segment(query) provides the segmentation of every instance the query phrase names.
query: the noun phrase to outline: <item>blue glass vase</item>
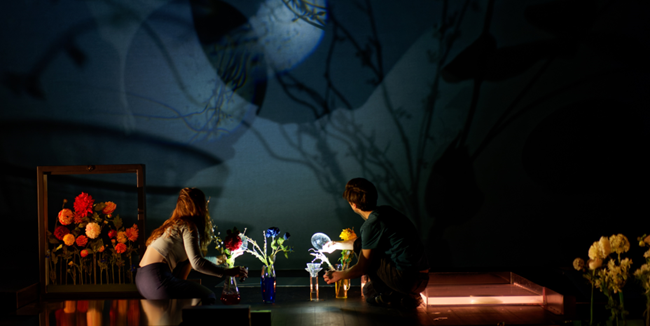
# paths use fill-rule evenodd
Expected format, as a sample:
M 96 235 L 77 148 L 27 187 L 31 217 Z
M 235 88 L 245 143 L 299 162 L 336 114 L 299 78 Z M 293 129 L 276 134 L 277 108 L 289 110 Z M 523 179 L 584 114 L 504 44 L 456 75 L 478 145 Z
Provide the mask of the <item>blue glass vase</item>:
M 276 276 L 275 272 L 274 265 L 268 265 L 270 266 L 263 265 L 261 275 L 261 291 L 264 304 L 265 303 L 274 303 L 276 296 Z

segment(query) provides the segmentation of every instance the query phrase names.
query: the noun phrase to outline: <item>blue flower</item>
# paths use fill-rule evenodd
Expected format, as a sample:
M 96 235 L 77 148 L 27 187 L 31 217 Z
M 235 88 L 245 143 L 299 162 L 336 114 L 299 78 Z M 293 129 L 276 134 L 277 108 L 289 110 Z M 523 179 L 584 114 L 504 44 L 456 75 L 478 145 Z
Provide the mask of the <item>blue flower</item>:
M 280 232 L 279 228 L 275 227 L 271 227 L 266 230 L 266 237 L 274 237 L 278 236 L 279 232 Z
M 284 235 L 284 239 L 285 241 L 289 239 L 290 235 L 289 231 L 288 233 L 287 231 Z

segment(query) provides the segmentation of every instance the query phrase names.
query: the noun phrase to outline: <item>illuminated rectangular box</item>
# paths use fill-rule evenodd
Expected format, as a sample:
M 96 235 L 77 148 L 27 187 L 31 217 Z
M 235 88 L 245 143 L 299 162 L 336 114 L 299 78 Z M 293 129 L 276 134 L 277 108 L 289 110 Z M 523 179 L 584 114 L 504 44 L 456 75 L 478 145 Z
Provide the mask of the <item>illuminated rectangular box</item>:
M 491 273 L 431 273 L 428 287 L 423 293 L 423 298 L 428 306 L 443 305 L 447 306 L 452 305 L 538 305 L 556 314 L 564 315 L 564 299 L 562 295 L 545 287 L 536 284 L 512 272 L 493 272 Z

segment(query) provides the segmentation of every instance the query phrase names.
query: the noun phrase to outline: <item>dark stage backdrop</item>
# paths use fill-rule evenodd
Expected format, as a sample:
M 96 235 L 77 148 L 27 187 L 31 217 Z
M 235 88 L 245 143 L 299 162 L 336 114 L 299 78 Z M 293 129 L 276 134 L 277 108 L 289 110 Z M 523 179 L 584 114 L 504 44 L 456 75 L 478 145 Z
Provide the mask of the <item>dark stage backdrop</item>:
M 649 4 L 645 1 L 411 0 L 407 1 L 359 0 L 19 0 L 0 3 L 0 105 L 0 215 L 2 223 L 3 268 L 37 279 L 37 165 L 146 164 L 148 233 L 169 217 L 181 187 L 200 187 L 211 198 L 209 210 L 221 231 L 237 226 L 259 242 L 264 229 L 273 226 L 290 233 L 295 252 L 276 261 L 278 270 L 302 269 L 309 260 L 310 236 L 322 231 L 337 239 L 341 229 L 363 224 L 340 196 L 347 180 L 365 176 L 380 188 L 380 203 L 392 205 L 408 214 L 418 230 L 434 271 L 546 266 L 570 267 L 574 257 L 586 257 L 589 246 L 602 235 L 624 233 L 631 240 L 650 231 L 648 220 L 648 176 Z M 56 191 L 70 200 L 81 190 L 101 201 L 120 201 L 129 196 L 115 191 L 131 181 L 118 178 L 95 183 L 73 179 L 58 182 Z M 237 260 L 256 270 L 261 265 L 249 254 Z M 50 204 L 55 215 L 62 196 Z M 135 216 L 125 205 L 121 214 Z

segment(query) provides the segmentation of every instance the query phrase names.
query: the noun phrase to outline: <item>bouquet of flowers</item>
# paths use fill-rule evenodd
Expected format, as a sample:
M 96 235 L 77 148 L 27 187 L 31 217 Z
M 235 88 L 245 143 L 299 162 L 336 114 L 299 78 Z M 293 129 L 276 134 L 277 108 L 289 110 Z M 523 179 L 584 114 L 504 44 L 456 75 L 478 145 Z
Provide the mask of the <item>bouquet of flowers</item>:
M 347 269 L 354 253 L 354 251 L 352 250 L 342 250 L 340 259 L 338 260 L 341 262 L 342 268 L 343 270 Z M 342 230 L 340 237 L 343 241 L 347 241 L 356 239 L 358 237 L 357 236 L 353 229 L 347 228 Z
M 251 250 L 248 245 L 243 251 L 251 254 L 259 259 L 266 267 L 273 265 L 277 254 L 283 251 L 285 258 L 288 258 L 288 253 L 293 251 L 293 248 L 285 245 L 285 242 L 289 239 L 290 235 L 287 231 L 282 237 L 279 236 L 280 232 L 279 228 L 275 227 L 271 227 L 264 231 L 263 232 L 264 242 L 263 251 L 261 248 L 254 240 L 244 235 L 246 230 L 240 235 L 253 245 Z M 270 238 L 271 253 L 267 255 L 267 238 Z
M 52 284 L 67 284 L 69 275 L 74 285 L 88 283 L 96 284 L 99 271 L 99 283 L 122 283 L 122 276 L 123 268 L 126 263 L 125 257 L 129 260 L 128 275 L 132 283 L 135 266 L 132 262 L 132 255 L 137 252 L 137 240 L 140 233 L 136 224 L 129 228 L 125 228 L 119 215 L 113 215 L 117 205 L 110 201 L 97 203 L 89 194 L 83 192 L 76 197 L 73 205 L 74 211 L 64 207 L 68 201 L 64 199 L 62 208 L 55 223 L 53 232 L 47 231 L 47 235 L 50 246 L 46 253 L 48 258 L 49 278 Z M 117 266 L 119 275 L 115 276 L 115 266 Z M 107 271 L 110 264 L 111 274 Z
M 217 257 L 217 261 L 224 262 L 230 268 L 234 267 L 235 259 L 236 258 L 242 255 L 247 247 L 247 241 L 245 242 L 242 238 L 243 234 L 241 234 L 237 228 L 233 226 L 233 230 L 226 230 L 227 235 L 223 240 L 220 238 L 218 233 L 214 237 L 216 245 L 216 249 L 222 254 Z
M 646 325 L 650 325 L 650 248 L 644 253 L 645 262 L 642 266 L 637 269 L 634 273 L 635 278 L 640 282 L 643 289 L 645 290 L 644 293 L 646 297 L 646 310 L 643 312 L 646 317 Z M 640 248 L 641 247 L 650 247 L 650 236 L 645 234 L 638 238 Z
M 632 261 L 628 258 L 621 259 L 621 254 L 626 252 L 630 249 L 630 244 L 627 238 L 623 234 L 620 234 L 609 237 L 601 237 L 599 241 L 594 242 L 590 248 L 588 253 L 589 259 L 586 264 L 582 258 L 576 258 L 573 263 L 574 269 L 585 272 L 584 277 L 592 284 L 590 324 L 593 324 L 593 293 L 594 287 L 599 289 L 608 299 L 607 308 L 611 310 L 611 320 L 617 324 L 620 317 L 623 321 L 628 313 L 624 308 L 624 303 L 622 289 L 627 281 Z M 617 254 L 614 258 L 609 256 L 613 253 Z M 618 293 L 618 298 L 614 295 Z

